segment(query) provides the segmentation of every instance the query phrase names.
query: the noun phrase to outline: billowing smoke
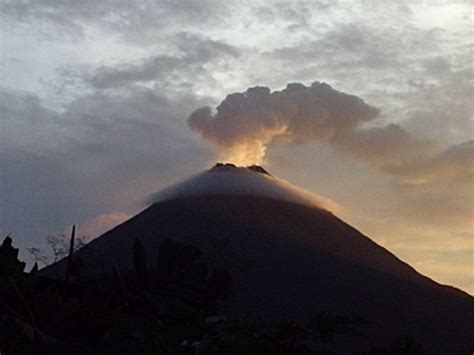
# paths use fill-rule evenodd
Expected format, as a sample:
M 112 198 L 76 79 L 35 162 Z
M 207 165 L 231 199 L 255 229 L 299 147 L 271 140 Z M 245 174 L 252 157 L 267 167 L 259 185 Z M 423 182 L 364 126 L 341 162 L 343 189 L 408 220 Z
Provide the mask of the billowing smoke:
M 208 107 L 201 108 L 193 112 L 188 119 L 188 123 L 192 130 L 201 133 L 203 137 L 217 146 L 221 160 L 241 165 L 256 164 L 261 164 L 269 144 L 277 137 L 288 142 L 318 141 L 324 139 L 331 139 L 352 131 L 361 124 L 376 118 L 380 110 L 367 104 L 360 98 L 335 90 L 326 83 L 315 82 L 309 86 L 298 83 L 288 84 L 284 90 L 271 92 L 269 88 L 263 87 L 256 87 L 250 88 L 244 93 L 235 93 L 227 96 L 217 108 L 215 113 Z

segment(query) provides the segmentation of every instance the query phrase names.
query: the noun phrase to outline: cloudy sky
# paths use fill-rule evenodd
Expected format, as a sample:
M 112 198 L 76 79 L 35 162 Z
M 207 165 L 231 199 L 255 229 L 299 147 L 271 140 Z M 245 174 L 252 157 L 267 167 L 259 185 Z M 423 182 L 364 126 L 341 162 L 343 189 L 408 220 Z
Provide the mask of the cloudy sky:
M 290 1 L 146 1 L 0 0 L 0 236 L 11 233 L 17 246 L 24 248 L 39 244 L 48 235 L 64 232 L 72 223 L 80 224 L 80 233 L 91 237 L 144 208 L 147 196 L 185 176 L 203 170 L 219 159 L 249 148 L 251 159 L 260 160 L 272 173 L 332 200 L 343 207 L 341 217 L 430 277 L 474 293 L 473 162 L 474 151 L 473 10 L 472 1 Z

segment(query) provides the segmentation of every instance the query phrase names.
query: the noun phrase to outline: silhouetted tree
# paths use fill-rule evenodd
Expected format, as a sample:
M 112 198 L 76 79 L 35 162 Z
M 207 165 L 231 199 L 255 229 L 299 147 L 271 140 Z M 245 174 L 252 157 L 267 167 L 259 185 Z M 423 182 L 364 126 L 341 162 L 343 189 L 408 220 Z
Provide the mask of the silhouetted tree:
M 19 250 L 13 247 L 12 242 L 12 238 L 9 236 L 7 236 L 0 247 L 0 275 L 14 275 L 21 274 L 25 267 L 25 263 L 18 260 L 18 256 Z

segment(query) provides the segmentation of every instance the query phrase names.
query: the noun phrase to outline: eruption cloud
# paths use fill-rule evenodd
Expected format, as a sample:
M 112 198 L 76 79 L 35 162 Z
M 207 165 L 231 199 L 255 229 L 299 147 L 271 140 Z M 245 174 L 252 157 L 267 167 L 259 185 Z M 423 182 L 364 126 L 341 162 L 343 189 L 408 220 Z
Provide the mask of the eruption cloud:
M 356 127 L 377 117 L 379 110 L 367 104 L 360 98 L 335 90 L 326 83 L 315 82 L 308 86 L 298 83 L 288 84 L 284 90 L 271 92 L 268 87 L 257 87 L 249 88 L 246 92 L 230 94 L 220 104 L 213 113 L 210 107 L 203 107 L 193 112 L 188 119 L 188 124 L 192 130 L 198 132 L 207 140 L 215 144 L 218 150 L 219 159 L 239 165 L 261 164 L 265 156 L 267 148 L 277 137 L 287 142 L 294 142 L 317 141 L 325 139 L 333 139 L 338 136 L 353 131 Z

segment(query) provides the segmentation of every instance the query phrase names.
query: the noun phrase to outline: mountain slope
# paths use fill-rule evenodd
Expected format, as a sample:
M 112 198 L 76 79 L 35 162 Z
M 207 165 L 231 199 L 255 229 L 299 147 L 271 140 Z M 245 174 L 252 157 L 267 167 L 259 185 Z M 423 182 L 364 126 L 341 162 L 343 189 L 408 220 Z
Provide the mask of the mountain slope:
M 224 311 L 231 317 L 253 317 L 265 319 L 310 319 L 322 311 L 342 314 L 359 314 L 370 322 L 364 332 L 366 337 L 358 340 L 358 345 L 380 343 L 398 335 L 411 334 L 431 353 L 452 353 L 454 349 L 466 351 L 474 348 L 474 342 L 469 331 L 474 323 L 474 302 L 472 297 L 456 289 L 440 285 L 422 275 L 387 251 L 327 211 L 309 204 L 260 195 L 256 192 L 225 195 L 225 189 L 214 193 L 208 189 L 198 194 L 180 194 L 160 200 L 141 213 L 95 240 L 78 252 L 75 257 L 84 261 L 84 274 L 95 274 L 110 271 L 113 267 L 132 268 L 131 248 L 135 237 L 141 240 L 150 263 L 156 263 L 160 242 L 168 238 L 200 247 L 216 267 L 229 270 L 233 281 L 233 294 Z M 63 274 L 65 262 L 60 262 L 44 270 L 44 274 Z

